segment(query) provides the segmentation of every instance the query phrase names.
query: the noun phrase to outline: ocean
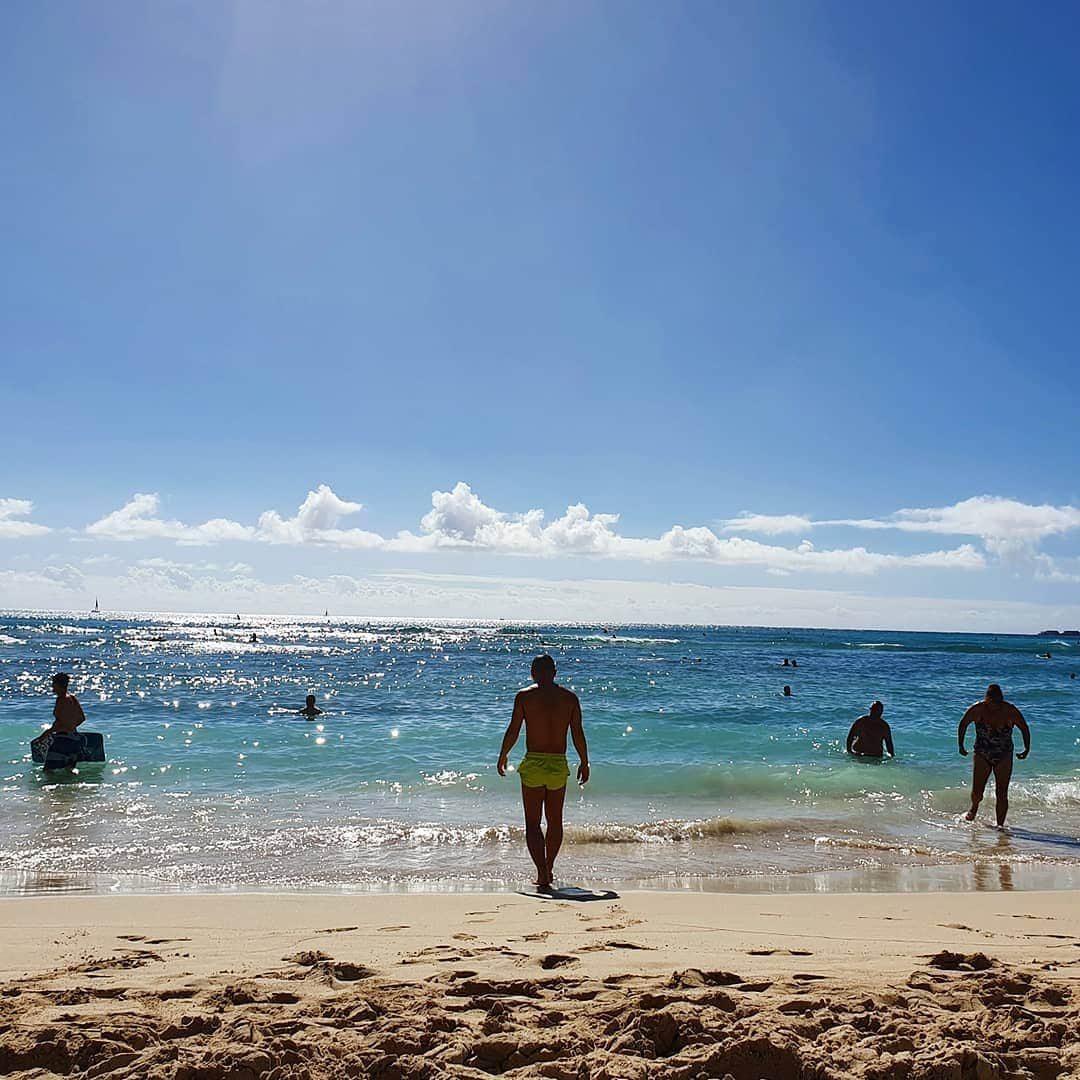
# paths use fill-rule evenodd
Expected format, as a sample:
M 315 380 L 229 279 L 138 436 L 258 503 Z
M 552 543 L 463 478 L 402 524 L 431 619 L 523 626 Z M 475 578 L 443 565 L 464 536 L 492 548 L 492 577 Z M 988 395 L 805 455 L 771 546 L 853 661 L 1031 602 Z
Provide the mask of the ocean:
M 515 691 L 527 683 L 531 656 L 547 650 L 559 663 L 559 681 L 580 695 L 594 774 L 584 790 L 571 779 L 558 877 L 578 884 L 649 888 L 784 891 L 836 889 L 1000 889 L 1080 886 L 1080 639 L 890 632 L 683 626 L 595 626 L 142 614 L 106 618 L 7 611 L 0 619 L 0 896 L 46 891 L 303 890 L 475 890 L 514 888 L 532 872 L 522 841 L 519 781 L 494 769 Z M 956 723 L 991 681 L 999 682 L 1032 726 L 1032 756 L 1015 764 L 1008 831 L 993 830 L 993 784 L 975 826 L 958 821 L 966 808 L 972 758 L 957 755 Z M 29 741 L 51 721 L 50 676 L 68 671 L 92 729 L 104 733 L 109 761 L 48 775 L 30 761 Z M 843 751 L 848 727 L 876 697 L 884 701 L 898 756 L 878 763 L 852 760 Z M 326 712 L 313 722 L 296 715 L 309 691 Z

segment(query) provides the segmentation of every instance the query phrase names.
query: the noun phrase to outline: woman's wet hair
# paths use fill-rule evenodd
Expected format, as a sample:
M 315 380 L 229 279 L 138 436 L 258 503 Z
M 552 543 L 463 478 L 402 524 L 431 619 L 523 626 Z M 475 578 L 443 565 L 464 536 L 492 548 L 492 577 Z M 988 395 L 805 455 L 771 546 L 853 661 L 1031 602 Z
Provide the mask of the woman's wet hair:
M 999 684 L 991 683 L 987 688 L 985 698 L 987 701 L 1000 702 L 1004 701 L 1002 689 Z
M 66 673 L 61 672 L 54 675 L 53 680 L 53 684 L 59 684 L 66 693 L 70 682 L 70 676 Z

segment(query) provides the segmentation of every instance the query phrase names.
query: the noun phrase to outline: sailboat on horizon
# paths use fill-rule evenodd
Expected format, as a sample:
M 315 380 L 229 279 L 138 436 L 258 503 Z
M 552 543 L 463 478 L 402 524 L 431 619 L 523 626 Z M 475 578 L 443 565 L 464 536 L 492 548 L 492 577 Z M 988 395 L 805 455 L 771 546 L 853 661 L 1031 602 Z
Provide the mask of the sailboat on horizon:
M 95 597 L 95 602 L 92 614 L 96 615 L 100 614 L 100 609 L 99 602 L 97 597 Z

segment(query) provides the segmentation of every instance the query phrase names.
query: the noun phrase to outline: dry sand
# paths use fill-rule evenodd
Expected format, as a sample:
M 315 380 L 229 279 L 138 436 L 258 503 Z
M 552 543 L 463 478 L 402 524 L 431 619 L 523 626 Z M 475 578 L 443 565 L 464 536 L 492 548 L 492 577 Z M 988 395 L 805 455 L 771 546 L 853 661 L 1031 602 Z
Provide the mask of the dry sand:
M 0 1075 L 261 1080 L 336 1077 L 427 1077 L 690 1078 L 991 1078 L 1080 1076 L 1080 894 L 1068 892 L 766 895 L 632 892 L 613 901 L 582 904 L 532 899 L 514 894 L 391 895 L 59 896 L 0 900 Z

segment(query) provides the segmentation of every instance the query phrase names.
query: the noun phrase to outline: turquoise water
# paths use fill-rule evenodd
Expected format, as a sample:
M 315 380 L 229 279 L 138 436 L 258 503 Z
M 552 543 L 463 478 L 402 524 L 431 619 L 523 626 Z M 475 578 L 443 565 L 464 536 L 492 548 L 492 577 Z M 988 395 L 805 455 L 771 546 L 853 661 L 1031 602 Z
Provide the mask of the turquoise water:
M 781 881 L 800 888 L 828 873 L 888 882 L 913 868 L 971 883 L 1080 883 L 1080 705 L 1080 640 L 875 632 L 650 626 L 595 627 L 148 615 L 103 619 L 17 613 L 0 616 L 0 892 L 42 887 L 235 888 L 489 887 L 520 881 L 528 871 L 521 838 L 518 782 L 493 768 L 515 691 L 528 681 L 529 658 L 542 648 L 556 656 L 562 681 L 580 694 L 593 767 L 591 784 L 567 793 L 568 834 L 559 870 L 567 879 L 675 887 Z M 1026 714 L 1033 733 L 1033 755 L 1016 766 L 1008 833 L 992 830 L 992 793 L 976 826 L 960 825 L 971 763 L 956 753 L 955 724 L 993 680 Z M 109 763 L 48 776 L 30 762 L 28 743 L 51 719 L 50 677 L 68 670 L 92 729 L 105 733 Z M 899 755 L 896 761 L 857 763 L 842 753 L 848 727 L 874 697 L 883 699 Z M 314 691 L 326 713 L 311 723 L 294 713 Z

